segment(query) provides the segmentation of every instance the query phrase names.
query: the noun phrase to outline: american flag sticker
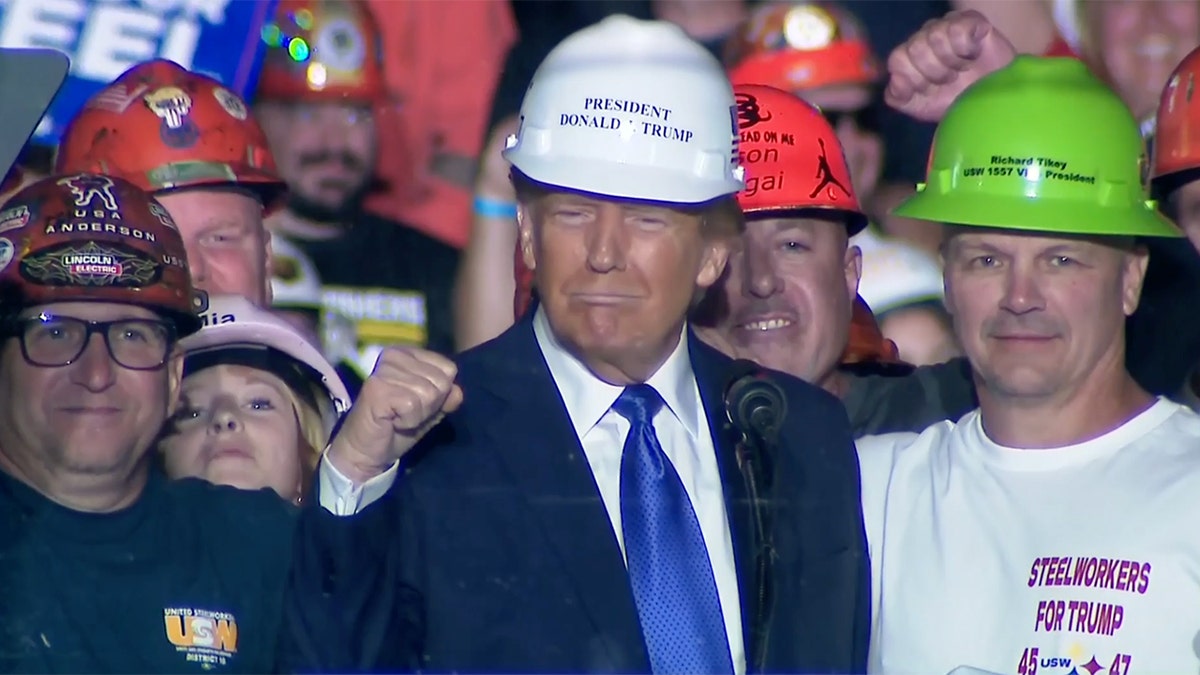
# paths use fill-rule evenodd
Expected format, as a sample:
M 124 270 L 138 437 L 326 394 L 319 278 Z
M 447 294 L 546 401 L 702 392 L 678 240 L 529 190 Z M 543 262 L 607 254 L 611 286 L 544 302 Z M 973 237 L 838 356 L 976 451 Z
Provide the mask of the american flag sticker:
M 149 87 L 145 85 L 140 85 L 131 92 L 125 84 L 115 84 L 106 88 L 95 95 L 86 103 L 85 108 L 104 110 L 119 114 L 124 112 L 130 105 L 148 91 Z

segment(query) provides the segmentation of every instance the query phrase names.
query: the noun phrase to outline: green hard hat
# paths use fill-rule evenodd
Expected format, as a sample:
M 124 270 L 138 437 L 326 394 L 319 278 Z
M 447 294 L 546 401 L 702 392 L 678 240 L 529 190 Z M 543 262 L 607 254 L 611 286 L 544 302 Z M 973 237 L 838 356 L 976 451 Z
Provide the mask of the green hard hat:
M 1122 101 L 1077 59 L 1021 56 L 1008 66 L 983 78 L 959 95 L 936 130 L 925 183 L 917 185 L 917 192 L 893 211 L 903 217 L 954 224 L 1069 234 L 1181 237 L 1183 233 L 1156 209 L 1146 190 L 1147 159 L 1138 124 Z

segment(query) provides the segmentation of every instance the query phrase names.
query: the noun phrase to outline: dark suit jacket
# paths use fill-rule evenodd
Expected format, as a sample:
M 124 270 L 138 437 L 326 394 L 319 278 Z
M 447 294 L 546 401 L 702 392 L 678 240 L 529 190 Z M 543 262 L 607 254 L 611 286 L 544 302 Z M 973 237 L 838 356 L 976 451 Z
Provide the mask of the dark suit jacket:
M 649 662 L 622 554 L 578 439 L 534 337 L 530 314 L 497 339 L 460 355 L 458 380 L 466 394 L 463 406 L 421 444 L 390 496 L 378 505 L 391 513 L 390 559 L 401 568 L 402 585 L 423 595 L 424 627 L 419 663 L 427 671 L 531 673 L 649 672 Z M 763 654 L 766 672 L 865 672 L 869 626 L 869 570 L 860 504 L 858 466 L 845 411 L 834 396 L 780 373 L 776 378 L 788 396 L 789 414 L 774 465 L 774 494 L 770 504 L 777 555 L 772 591 L 774 609 Z M 691 359 L 717 451 L 737 565 L 748 667 L 752 671 L 756 648 L 751 623 L 759 608 L 750 507 L 723 412 L 722 379 L 730 360 L 688 334 Z

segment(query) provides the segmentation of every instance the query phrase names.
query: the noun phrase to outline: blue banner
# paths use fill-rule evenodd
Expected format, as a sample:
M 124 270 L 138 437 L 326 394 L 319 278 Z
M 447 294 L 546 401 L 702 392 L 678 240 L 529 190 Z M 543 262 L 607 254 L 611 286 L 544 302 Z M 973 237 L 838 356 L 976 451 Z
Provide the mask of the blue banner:
M 165 58 L 221 81 L 225 87 L 246 98 L 254 89 L 265 48 L 259 33 L 272 14 L 278 0 L 0 0 L 0 47 L 34 47 L 56 49 L 71 59 L 71 72 L 34 135 L 34 143 L 56 145 L 66 124 L 91 96 L 133 65 L 153 58 Z

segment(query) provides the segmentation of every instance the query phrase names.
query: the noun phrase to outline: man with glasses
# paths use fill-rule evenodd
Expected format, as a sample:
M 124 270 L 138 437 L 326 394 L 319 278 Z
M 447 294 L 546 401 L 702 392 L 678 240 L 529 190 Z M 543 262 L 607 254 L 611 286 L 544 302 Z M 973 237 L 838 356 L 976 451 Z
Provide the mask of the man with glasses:
M 19 192 L 0 213 L 0 562 L 0 672 L 175 672 L 192 669 L 263 672 L 357 668 L 350 625 L 369 625 L 399 645 L 412 631 L 377 617 L 360 624 L 341 588 L 369 588 L 372 565 L 351 559 L 359 548 L 344 541 L 355 523 L 324 512 L 353 513 L 366 486 L 341 494 L 322 470 L 321 506 L 307 504 L 297 513 L 271 491 L 241 491 L 191 479 L 168 482 L 150 466 L 159 429 L 174 409 L 183 369 L 175 341 L 199 329 L 183 241 L 167 209 L 130 183 L 108 176 L 82 174 L 47 178 Z M 337 572 L 354 563 L 353 579 Z

